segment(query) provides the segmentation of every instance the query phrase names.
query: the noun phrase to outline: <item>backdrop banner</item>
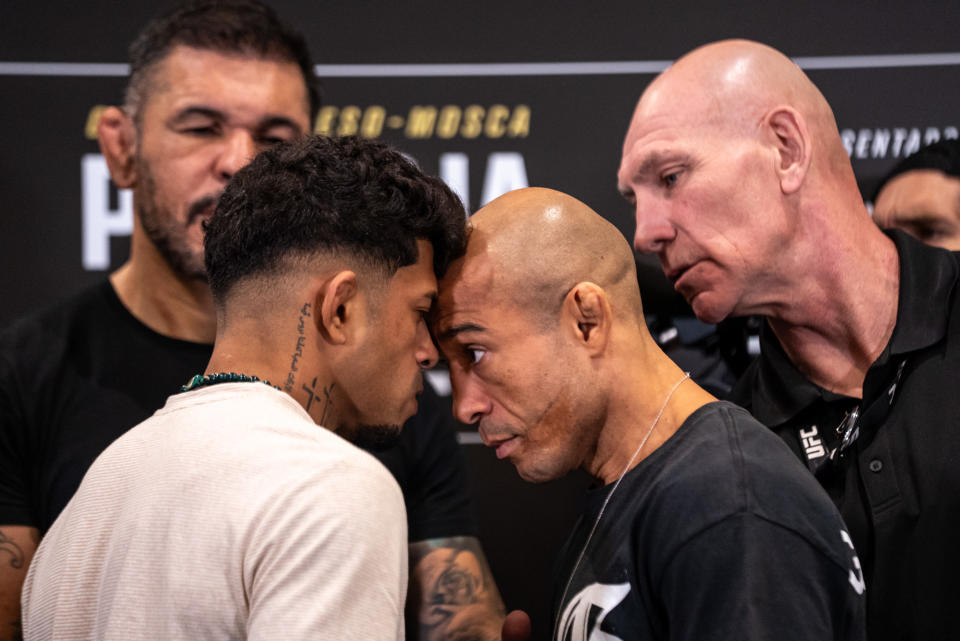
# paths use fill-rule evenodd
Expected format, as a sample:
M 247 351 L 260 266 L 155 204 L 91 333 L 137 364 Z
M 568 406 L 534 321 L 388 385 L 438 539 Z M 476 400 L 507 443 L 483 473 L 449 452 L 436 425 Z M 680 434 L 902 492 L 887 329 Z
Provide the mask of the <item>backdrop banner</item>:
M 472 212 L 505 191 L 524 186 L 547 186 L 565 191 L 589 204 L 632 239 L 634 213 L 615 190 L 622 139 L 637 98 L 652 78 L 678 56 L 702 43 L 732 36 L 764 41 L 792 56 L 828 98 L 865 198 L 892 164 L 927 143 L 960 135 L 960 14 L 954 3 L 855 3 L 806 3 L 801 7 L 750 0 L 732 8 L 701 0 L 682 7 L 643 2 L 569 3 L 505 2 L 318 3 L 290 0 L 274 3 L 282 17 L 306 33 L 322 82 L 323 103 L 313 130 L 330 135 L 353 134 L 387 140 L 451 185 Z M 0 147 L 0 293 L 0 324 L 64 298 L 100 280 L 125 261 L 133 218 L 131 194 L 114 188 L 96 142 L 96 122 L 103 107 L 119 101 L 126 78 L 126 45 L 158 7 L 153 3 L 91 1 L 82 3 L 7 3 L 0 28 L 0 114 L 5 144 Z M 522 484 L 512 467 L 478 445 L 475 431 L 461 434 L 471 467 L 486 547 L 508 607 L 530 610 L 537 638 L 547 638 L 552 559 L 576 515 L 587 479 L 580 475 L 544 487 Z M 641 270 L 648 314 L 684 312 L 657 267 Z

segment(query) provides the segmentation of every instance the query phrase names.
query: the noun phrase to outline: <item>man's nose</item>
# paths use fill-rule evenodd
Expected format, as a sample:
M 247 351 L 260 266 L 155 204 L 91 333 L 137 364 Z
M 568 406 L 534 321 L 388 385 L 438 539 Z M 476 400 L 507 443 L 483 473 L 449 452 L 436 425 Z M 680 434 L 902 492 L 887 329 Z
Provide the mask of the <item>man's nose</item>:
M 427 328 L 425 323 L 421 323 L 421 327 L 418 329 L 419 335 L 419 345 L 416 354 L 416 358 L 418 363 L 422 369 L 431 369 L 436 365 L 439 359 L 439 352 Z
M 490 399 L 482 391 L 479 385 L 472 381 L 469 375 L 459 368 L 451 365 L 450 375 L 453 392 L 453 412 L 458 421 L 467 424 L 473 424 L 479 422 L 482 418 L 490 413 L 491 407 Z
M 227 181 L 238 171 L 249 163 L 257 153 L 256 143 L 250 133 L 244 129 L 235 129 L 226 137 L 224 149 L 217 160 L 216 172 L 222 180 Z
M 638 197 L 635 212 L 636 227 L 633 242 L 634 248 L 640 253 L 660 253 L 668 243 L 676 237 L 676 230 L 671 223 L 665 206 L 656 202 L 653 198 L 647 199 Z

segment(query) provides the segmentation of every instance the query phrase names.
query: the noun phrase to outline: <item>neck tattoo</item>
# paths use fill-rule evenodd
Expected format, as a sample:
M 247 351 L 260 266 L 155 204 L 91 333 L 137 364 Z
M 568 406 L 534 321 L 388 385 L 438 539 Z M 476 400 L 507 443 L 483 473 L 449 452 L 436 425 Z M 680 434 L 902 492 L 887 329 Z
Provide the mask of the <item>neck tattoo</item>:
M 184 385 L 180 388 L 179 392 L 187 392 L 201 387 L 213 385 L 220 383 L 239 382 L 260 382 L 280 391 L 280 388 L 265 380 L 260 379 L 256 376 L 249 376 L 245 374 L 229 373 L 224 372 L 204 375 L 200 374 L 194 376 Z
M 674 384 L 668 393 L 646 433 L 606 497 L 582 548 L 564 589 L 559 604 L 559 609 L 556 615 L 554 639 L 559 638 L 559 624 L 567 593 L 601 520 L 605 510 L 617 488 L 648 441 L 674 393 L 682 383 L 690 377 L 690 373 L 686 372 L 682 378 Z

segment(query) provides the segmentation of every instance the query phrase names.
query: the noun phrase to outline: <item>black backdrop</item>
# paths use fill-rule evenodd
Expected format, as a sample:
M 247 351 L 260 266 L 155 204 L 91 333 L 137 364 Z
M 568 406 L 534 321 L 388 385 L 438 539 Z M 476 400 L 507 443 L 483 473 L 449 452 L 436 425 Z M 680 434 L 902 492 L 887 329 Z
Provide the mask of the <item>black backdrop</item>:
M 795 57 L 830 101 L 865 195 L 894 162 L 925 142 L 958 135 L 960 94 L 960 5 L 955 2 L 842 3 L 698 2 L 679 4 L 644 2 L 483 2 L 327 3 L 286 0 L 273 3 L 282 16 L 306 34 L 323 80 L 325 110 L 316 124 L 322 132 L 375 134 L 400 146 L 430 171 L 441 174 L 465 198 L 471 211 L 506 189 L 529 184 L 559 188 L 583 199 L 632 237 L 632 212 L 614 190 L 623 133 L 638 95 L 657 71 L 692 47 L 718 38 L 745 37 L 764 41 Z M 126 44 L 158 6 L 154 3 L 120 2 L 43 3 L 14 0 L 0 7 L 0 261 L 0 324 L 94 283 L 125 260 L 130 221 L 129 196 L 111 189 L 89 127 L 97 106 L 116 103 L 122 90 Z M 485 543 L 508 606 L 530 609 L 538 639 L 548 636 L 549 562 L 577 511 L 585 478 L 578 476 L 540 488 L 521 483 L 510 465 L 499 461 L 465 434 L 463 439 L 474 480 Z M 651 280 L 651 292 L 664 285 Z

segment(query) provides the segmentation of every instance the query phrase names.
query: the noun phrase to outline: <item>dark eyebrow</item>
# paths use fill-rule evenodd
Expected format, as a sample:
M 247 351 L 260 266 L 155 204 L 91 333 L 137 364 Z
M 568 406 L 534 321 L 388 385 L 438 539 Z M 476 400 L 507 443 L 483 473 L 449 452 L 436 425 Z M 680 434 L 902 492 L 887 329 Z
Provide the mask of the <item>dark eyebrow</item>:
M 466 323 L 454 326 L 445 330 L 438 335 L 438 340 L 443 341 L 449 340 L 455 337 L 461 333 L 472 332 L 484 332 L 486 331 L 484 327 L 470 323 Z
M 170 124 L 175 124 L 194 116 L 201 116 L 210 118 L 216 120 L 224 120 L 224 114 L 218 110 L 207 107 L 192 105 L 179 110 L 170 120 Z
M 177 124 L 193 116 L 200 116 L 209 118 L 219 121 L 226 121 L 226 117 L 224 113 L 216 109 L 200 105 L 190 105 L 177 112 L 169 121 L 172 124 Z M 264 131 L 277 126 L 288 127 L 299 133 L 303 133 L 302 128 L 294 121 L 284 116 L 274 115 L 265 118 L 257 124 L 258 131 Z
M 661 164 L 674 155 L 660 152 L 652 152 L 646 157 L 634 173 L 635 176 L 645 176 L 651 173 L 655 167 Z

